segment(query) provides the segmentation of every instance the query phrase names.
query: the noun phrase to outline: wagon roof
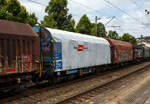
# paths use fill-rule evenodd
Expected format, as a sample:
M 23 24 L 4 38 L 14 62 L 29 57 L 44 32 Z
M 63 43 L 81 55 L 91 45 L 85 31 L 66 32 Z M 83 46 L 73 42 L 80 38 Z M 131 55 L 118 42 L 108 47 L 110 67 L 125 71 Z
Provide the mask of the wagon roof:
M 21 23 L 10 21 L 4 20 L 0 20 L 0 35 L 6 34 L 7 35 L 11 35 L 26 36 L 30 37 L 28 36 L 32 37 L 30 36 L 34 37 L 32 36 L 37 36 L 37 34 L 33 31 L 31 26 L 29 24 Z
M 131 48 L 132 46 L 132 44 L 128 42 L 117 40 L 106 38 L 112 46 L 120 46 L 127 47 Z
M 104 38 L 92 36 L 84 34 L 77 33 L 71 32 L 60 30 L 48 28 L 46 28 L 51 34 L 55 41 L 63 41 L 64 42 L 72 40 L 73 41 L 82 42 L 93 43 L 102 44 L 109 45 L 110 46 L 109 42 L 105 39 Z

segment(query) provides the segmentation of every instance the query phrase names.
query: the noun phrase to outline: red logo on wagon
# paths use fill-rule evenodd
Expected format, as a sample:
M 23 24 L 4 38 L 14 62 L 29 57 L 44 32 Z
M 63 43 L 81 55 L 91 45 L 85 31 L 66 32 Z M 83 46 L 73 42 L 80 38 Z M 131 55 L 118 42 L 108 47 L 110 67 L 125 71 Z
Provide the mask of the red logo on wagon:
M 84 51 L 84 48 L 83 50 L 84 46 L 85 45 L 78 45 L 77 51 Z

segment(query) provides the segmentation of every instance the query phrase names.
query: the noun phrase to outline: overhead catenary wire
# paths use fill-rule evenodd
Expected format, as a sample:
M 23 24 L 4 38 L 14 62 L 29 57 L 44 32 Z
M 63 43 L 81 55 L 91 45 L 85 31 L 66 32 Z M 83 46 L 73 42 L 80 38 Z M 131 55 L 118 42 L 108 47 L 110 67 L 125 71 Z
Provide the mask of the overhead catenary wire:
M 79 2 L 73 0 L 69 0 L 71 1 L 81 5 L 87 8 L 87 9 L 91 9 L 94 10 L 98 13 L 103 13 L 94 8 L 88 6 Z
M 133 30 L 131 32 L 135 33 L 136 35 L 139 35 L 139 31 L 137 31 L 137 29 L 131 29 L 131 28 L 128 28 L 128 29 L 126 28 L 126 29 L 123 29 L 122 26 L 119 27 L 121 32 L 124 33 L 124 30 L 126 30 L 127 33 L 127 30 L 129 31 L 129 30 Z M 122 21 L 120 21 L 120 19 L 118 17 L 116 17 L 117 20 L 120 21 L 120 24 Z M 143 22 L 141 25 L 145 26 L 145 24 Z M 143 29 L 146 29 L 149 28 L 148 26 Z M 121 24 L 121 25 L 124 25 L 124 24 Z M 146 32 L 144 31 L 144 32 Z M 145 34 L 145 33 L 144 34 Z
M 141 23 L 142 24 L 144 23 L 142 22 L 136 18 L 131 16 L 126 12 L 120 8 L 116 6 L 110 2 L 106 0 L 103 0 L 112 6 L 118 9 L 123 12 L 131 18 Z M 69 0 L 72 1 L 81 5 L 89 9 L 93 9 L 94 10 L 98 13 L 103 13 L 94 8 L 90 7 L 86 5 L 73 0 Z M 45 4 L 43 4 L 33 0 L 29 0 L 27 1 L 32 2 L 42 6 L 48 6 Z M 77 16 L 76 14 L 75 16 Z
M 140 25 L 145 26 L 143 32 L 146 32 L 144 31 L 150 27 L 146 26 L 146 23 L 142 22 L 142 24 Z M 132 28 L 130 28 L 128 29 L 125 30 L 132 30 L 130 29 Z M 136 29 L 132 29 L 133 30 L 137 30 Z M 119 18 L 118 20 L 120 21 Z M 117 19 L 117 18 L 116 17 L 116 19 Z M 123 25 L 123 24 L 122 23 L 122 25 Z M 134 32 L 135 34 L 135 31 Z M 139 32 L 138 33 L 139 35 Z
M 36 1 L 32 0 L 27 0 L 27 1 L 35 3 L 42 6 L 48 6 L 46 4 L 40 3 Z
M 112 5 L 109 7 L 114 7 L 118 9 L 122 12 L 129 16 L 129 17 L 142 24 L 144 23 L 142 22 L 136 18 L 131 16 L 132 15 L 130 15 L 125 11 L 111 3 Z M 102 13 L 102 12 L 94 8 L 84 4 L 76 1 L 74 0 L 69 0 L 75 3 L 80 4 L 80 5 L 89 9 L 91 9 L 98 13 Z M 32 0 L 27 0 L 30 2 L 32 2 L 41 6 L 45 6 L 44 7 L 48 5 Z M 72 16 L 80 16 L 78 15 L 72 14 L 74 15 Z M 105 3 L 109 5 L 110 5 L 110 1 L 109 3 Z M 107 0 L 103 0 L 105 1 Z M 22 1 L 23 0 L 21 0 L 21 1 Z
M 79 2 L 73 0 L 69 0 L 80 5 L 88 9 L 91 9 L 100 14 L 103 13 L 98 10 L 94 8 L 88 6 Z M 46 7 L 48 5 L 44 4 L 43 4 L 39 2 L 32 0 L 26 0 L 28 1 L 39 5 L 42 6 Z M 72 15 L 74 16 L 78 16 L 80 15 L 74 14 Z
M 122 12 L 126 14 L 127 16 L 136 21 L 142 25 L 144 25 L 144 23 L 135 17 L 133 17 L 133 16 L 129 14 L 125 11 L 115 5 L 114 6 L 111 2 L 111 4 L 107 2 L 105 1 L 107 0 L 104 0 L 104 1 L 113 7 L 120 10 Z M 94 8 L 90 7 L 86 5 L 73 0 L 69 0 L 72 1 L 81 5 L 89 9 L 90 9 L 97 11 L 95 12 L 102 13 Z M 123 28 L 122 27 L 122 29 L 123 29 Z
M 79 2 L 73 0 L 69 0 L 76 3 L 88 9 L 91 9 L 100 14 L 101 13 L 103 13 L 98 10 L 94 8 L 88 6 Z M 47 5 L 33 0 L 26 0 L 28 1 L 36 4 L 42 6 L 46 7 Z M 74 16 L 78 16 L 80 15 L 74 14 L 72 15 Z M 19 1 L 23 1 L 25 0 L 21 0 Z
M 82 3 L 78 2 L 74 0 L 69 0 L 80 5 L 88 9 L 91 9 L 100 14 L 101 14 L 101 17 L 104 12 L 106 14 L 109 15 L 109 13 L 104 11 L 104 9 L 101 10 L 101 11 L 89 6 Z
M 101 12 L 93 8 L 86 5 L 73 0 L 69 0 L 71 1 L 81 5 L 89 9 L 92 9 L 99 13 L 101 13 Z M 39 2 L 32 0 L 27 0 L 27 1 L 35 3 L 42 6 L 48 6 L 45 4 L 43 4 Z
M 33 0 L 26 0 L 28 1 L 36 4 L 41 6 L 46 7 L 47 5 Z M 73 16 L 78 16 L 80 15 L 73 14 Z M 23 1 L 25 0 L 21 0 L 19 1 Z
M 143 26 L 143 22 L 134 17 L 130 15 L 125 11 L 117 6 L 111 3 L 110 1 L 104 0 L 106 2 L 112 6 L 113 7 L 119 10 L 124 13 L 131 18 L 136 21 L 142 24 Z
M 139 34 L 139 31 L 137 29 L 134 29 L 133 28 L 131 29 L 131 28 L 123 28 L 123 25 L 125 25 L 125 24 L 122 24 L 122 26 L 120 26 L 120 31 L 122 31 L 122 33 L 125 33 L 125 30 L 126 32 L 128 31 L 129 32 L 131 31 L 131 33 L 133 32 L 135 34 L 137 35 Z M 120 24 L 122 21 L 119 18 L 116 18 L 117 20 L 120 21 Z M 132 31 L 131 30 L 132 30 Z
M 89 9 L 95 10 L 96 12 L 100 13 L 102 13 L 94 8 L 90 7 L 86 5 L 73 0 L 69 0 L 72 1 L 81 5 Z M 141 23 L 142 25 L 143 23 L 136 18 L 133 17 L 129 15 L 129 14 L 122 10 L 122 12 L 123 12 L 129 16 L 131 18 Z M 123 29 L 123 28 L 122 27 L 122 29 Z
M 115 17 L 114 15 L 105 25 L 104 23 L 105 26 L 111 22 Z
M 138 29 L 134 29 L 128 28 L 130 29 L 124 28 L 123 27 L 124 24 L 120 24 L 122 25 L 118 24 L 118 26 L 105 26 L 110 29 L 107 30 L 113 30 L 110 28 L 114 28 L 113 29 L 116 28 L 118 28 L 117 30 L 115 29 L 116 31 L 118 30 L 119 29 L 120 33 L 123 35 L 125 32 L 126 30 L 126 33 L 127 33 L 126 29 L 127 30 L 129 31 L 130 30 L 133 30 L 131 32 L 135 33 L 137 36 L 138 34 L 137 33 L 140 33 L 136 30 Z M 122 22 L 118 17 L 114 18 L 119 22 L 116 23 L 120 22 L 121 23 Z
M 78 2 L 74 0 L 69 0 L 80 5 L 86 8 L 91 10 L 91 9 L 100 14 L 103 14 L 103 12 L 91 7 L 89 7 L 89 6 L 82 3 Z M 108 14 L 108 12 L 105 12 L 105 14 Z M 95 15 L 94 14 L 94 16 L 95 16 Z M 114 17 L 114 16 L 113 15 L 113 17 Z

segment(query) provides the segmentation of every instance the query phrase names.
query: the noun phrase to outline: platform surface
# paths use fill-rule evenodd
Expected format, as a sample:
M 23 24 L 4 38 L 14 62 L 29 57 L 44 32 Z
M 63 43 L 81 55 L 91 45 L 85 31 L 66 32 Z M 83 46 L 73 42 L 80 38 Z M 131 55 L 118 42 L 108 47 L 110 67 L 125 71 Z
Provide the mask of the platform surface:
M 91 104 L 150 104 L 150 68 L 149 71 L 146 72 L 142 75 L 138 75 L 138 77 L 133 79 L 136 79 L 130 83 L 115 90 L 113 90 L 108 93 L 107 92 L 107 96 L 103 97 L 104 100 L 100 100 L 103 98 L 98 97 L 100 96 L 94 97 L 96 98 L 91 101 Z

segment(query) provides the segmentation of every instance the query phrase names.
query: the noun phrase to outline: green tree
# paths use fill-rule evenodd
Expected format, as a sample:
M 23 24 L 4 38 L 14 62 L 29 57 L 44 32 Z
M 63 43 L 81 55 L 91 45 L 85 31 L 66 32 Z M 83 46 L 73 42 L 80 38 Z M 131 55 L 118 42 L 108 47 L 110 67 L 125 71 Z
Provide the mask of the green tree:
M 91 30 L 91 34 L 95 36 L 97 35 L 99 37 L 106 37 L 106 32 L 104 24 L 100 23 L 97 24 L 97 34 L 96 31 L 96 24 L 94 23 L 92 23 Z
M 0 0 L 0 19 L 10 20 L 13 21 L 25 23 L 30 23 L 28 24 L 33 25 L 37 23 L 37 18 L 34 13 L 30 14 L 27 12 L 25 7 L 23 6 L 21 6 L 20 2 L 17 0 Z
M 76 32 L 85 34 L 89 34 L 90 36 L 91 32 L 91 26 L 92 26 L 90 21 L 88 17 L 86 16 L 88 15 L 83 15 L 79 21 L 76 27 Z
M 50 0 L 49 4 L 48 5 L 45 10 L 45 11 L 47 14 L 48 15 L 44 16 L 44 20 L 41 23 L 42 26 L 46 26 L 52 28 L 60 29 L 70 31 L 76 31 L 74 30 L 75 22 L 72 18 L 72 15 L 70 14 L 68 14 L 68 10 L 69 10 L 67 7 L 68 1 L 66 0 Z
M 36 18 L 35 13 L 33 13 L 29 14 L 29 16 L 27 18 L 27 23 L 28 23 L 32 26 L 36 24 L 37 22 L 37 16 Z
M 137 45 L 144 46 L 146 45 L 144 43 L 141 43 Z
M 136 38 L 128 33 L 127 33 L 123 34 L 123 36 L 121 38 L 122 42 L 123 41 L 129 42 L 133 44 L 137 44 L 137 42 Z
M 110 30 L 107 37 L 112 39 L 119 40 L 120 38 L 117 32 L 115 31 Z
M 91 33 L 90 34 L 94 36 L 96 35 L 95 30 L 96 30 L 95 27 L 96 26 L 95 23 L 91 23 Z

